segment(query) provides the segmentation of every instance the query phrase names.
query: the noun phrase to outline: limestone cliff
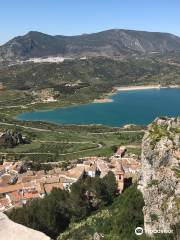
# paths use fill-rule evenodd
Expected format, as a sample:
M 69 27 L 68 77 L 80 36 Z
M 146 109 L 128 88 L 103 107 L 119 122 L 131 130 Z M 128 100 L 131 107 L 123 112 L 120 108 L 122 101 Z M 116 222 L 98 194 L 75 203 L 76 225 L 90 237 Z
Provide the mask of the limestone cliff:
M 158 230 L 162 232 L 170 231 L 177 232 L 178 225 L 180 222 L 180 180 L 179 182 L 180 176 L 180 118 L 158 118 L 149 126 L 148 131 L 143 138 L 142 149 L 142 154 L 141 158 L 142 162 L 142 166 L 141 179 L 139 183 L 139 188 L 143 194 L 145 205 L 143 210 L 144 214 L 144 224 L 145 232 L 151 235 Z

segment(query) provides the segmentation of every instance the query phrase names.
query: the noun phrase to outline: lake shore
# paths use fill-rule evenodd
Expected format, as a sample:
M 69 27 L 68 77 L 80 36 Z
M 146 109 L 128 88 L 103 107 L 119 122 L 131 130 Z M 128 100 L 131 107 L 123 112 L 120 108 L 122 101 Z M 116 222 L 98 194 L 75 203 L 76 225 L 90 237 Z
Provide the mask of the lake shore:
M 152 85 L 144 86 L 146 85 L 142 86 L 144 85 L 140 86 L 133 86 L 119 87 L 115 87 L 113 88 L 117 91 L 129 91 L 140 90 L 153 89 L 157 89 L 172 88 L 180 88 L 180 86 L 178 85 L 160 86 L 162 85 Z
M 109 98 L 104 98 L 100 99 L 96 99 L 92 102 L 95 103 L 109 103 L 115 101 L 113 99 Z
M 117 93 L 117 95 L 113 97 L 114 103 L 110 104 L 95 104 L 93 103 L 64 108 L 42 112 L 43 111 L 30 112 L 24 113 L 18 116 L 18 120 L 29 121 L 45 121 L 52 122 L 56 124 L 77 125 L 81 125 L 100 124 L 108 126 L 117 127 L 123 126 L 127 124 L 146 125 L 154 119 L 159 116 L 179 116 L 180 112 L 179 111 L 178 104 L 180 96 L 179 93 L 179 89 L 171 88 L 164 90 L 166 89 L 152 90 L 134 91 L 132 95 L 130 91 Z M 147 91 L 147 95 L 143 92 Z

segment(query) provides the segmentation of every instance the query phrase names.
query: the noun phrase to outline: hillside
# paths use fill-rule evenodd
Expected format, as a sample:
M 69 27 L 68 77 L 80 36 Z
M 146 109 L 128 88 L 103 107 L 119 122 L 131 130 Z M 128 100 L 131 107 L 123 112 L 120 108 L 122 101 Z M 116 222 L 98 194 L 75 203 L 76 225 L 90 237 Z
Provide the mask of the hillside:
M 60 36 L 62 35 L 53 36 L 49 35 L 39 32 L 32 31 L 23 36 L 16 37 L 0 47 L 0 61 L 6 61 L 23 60 L 36 57 L 57 56 L 68 57 L 99 56 L 117 57 L 135 54 L 149 54 L 154 52 L 158 52 L 163 53 L 180 50 L 180 38 L 174 35 L 168 33 L 150 32 L 130 30 L 116 29 L 90 34 L 86 34 L 75 36 Z
M 77 60 L 75 61 L 67 60 L 61 63 L 29 63 L 11 66 L 0 69 L 0 81 L 6 89 L 17 89 L 21 90 L 49 88 L 50 87 L 61 92 L 61 93 L 72 94 L 75 92 L 86 92 L 93 89 L 94 92 L 107 92 L 111 90 L 113 86 L 141 85 L 156 84 L 166 85 L 171 84 L 180 84 L 180 67 L 174 64 L 170 64 L 164 60 L 156 58 L 154 59 L 129 59 L 125 61 L 119 61 L 107 58 L 92 58 L 85 60 Z
M 143 219 L 142 208 L 144 204 L 142 194 L 137 190 L 136 186 L 132 186 L 126 190 L 121 196 L 117 197 L 111 207 L 98 211 L 96 213 L 82 221 L 77 223 L 72 223 L 68 229 L 64 233 L 60 234 L 58 240 L 73 240 L 77 239 L 82 240 L 86 239 L 87 240 L 97 239 L 112 240 L 117 240 L 121 239 L 126 240 L 147 239 L 145 238 L 140 238 L 134 234 L 134 229 L 138 226 L 143 226 Z

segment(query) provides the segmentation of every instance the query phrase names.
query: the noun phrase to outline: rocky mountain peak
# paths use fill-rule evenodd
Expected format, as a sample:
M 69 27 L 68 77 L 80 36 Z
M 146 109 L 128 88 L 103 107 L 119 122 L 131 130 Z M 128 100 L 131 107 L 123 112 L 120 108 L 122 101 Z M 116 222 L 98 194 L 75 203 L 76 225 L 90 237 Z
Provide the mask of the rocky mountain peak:
M 152 32 L 130 30 L 118 29 L 109 30 L 96 33 L 79 35 L 77 36 L 65 36 L 59 35 L 53 36 L 39 32 L 35 31 L 31 31 L 26 34 L 27 35 L 16 37 L 0 47 L 0 61 L 9 61 L 26 59 L 38 57 L 57 56 L 66 57 L 70 57 L 77 58 L 87 56 L 91 57 L 102 56 L 107 56 L 112 58 L 116 57 L 120 57 L 135 54 L 139 55 L 144 54 L 150 54 L 155 52 L 162 53 L 178 51 L 180 50 L 180 38 L 174 35 L 166 33 Z

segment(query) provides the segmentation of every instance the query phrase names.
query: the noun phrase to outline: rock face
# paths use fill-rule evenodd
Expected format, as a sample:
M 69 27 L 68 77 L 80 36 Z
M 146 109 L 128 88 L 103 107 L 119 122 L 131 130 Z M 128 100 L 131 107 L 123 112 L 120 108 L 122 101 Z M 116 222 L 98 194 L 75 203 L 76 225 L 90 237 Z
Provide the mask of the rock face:
M 152 32 L 139 31 L 118 29 L 114 29 L 106 31 L 90 34 L 85 34 L 77 36 L 53 36 L 45 34 L 38 32 L 32 31 L 23 36 L 16 37 L 0 47 L 0 61 L 6 61 L 25 60 L 31 58 L 54 56 L 68 57 L 101 56 L 115 57 L 134 54 L 146 54 L 154 52 L 159 52 L 163 53 L 171 51 L 180 51 L 180 38 L 174 35 L 166 33 Z
M 22 135 L 20 132 L 17 132 L 12 130 L 8 130 L 4 133 L 0 133 L 0 145 L 4 145 L 2 146 L 12 148 L 18 145 L 19 144 L 28 144 L 31 142 L 24 137 Z
M 161 119 L 157 118 L 149 127 L 149 130 L 145 135 L 143 139 L 142 148 L 142 154 L 141 158 L 142 162 L 142 168 L 141 179 L 139 183 L 139 189 L 142 191 L 145 203 L 144 210 L 144 226 L 146 234 L 153 235 L 158 229 L 162 232 L 170 231 L 171 232 L 177 231 L 177 225 L 180 221 L 180 180 L 179 182 L 180 176 L 180 118 L 165 118 Z
M 22 225 L 15 223 L 9 219 L 6 215 L 0 212 L 0 239 L 3 240 L 50 240 L 50 238 L 43 233 L 42 233 L 26 227 Z

